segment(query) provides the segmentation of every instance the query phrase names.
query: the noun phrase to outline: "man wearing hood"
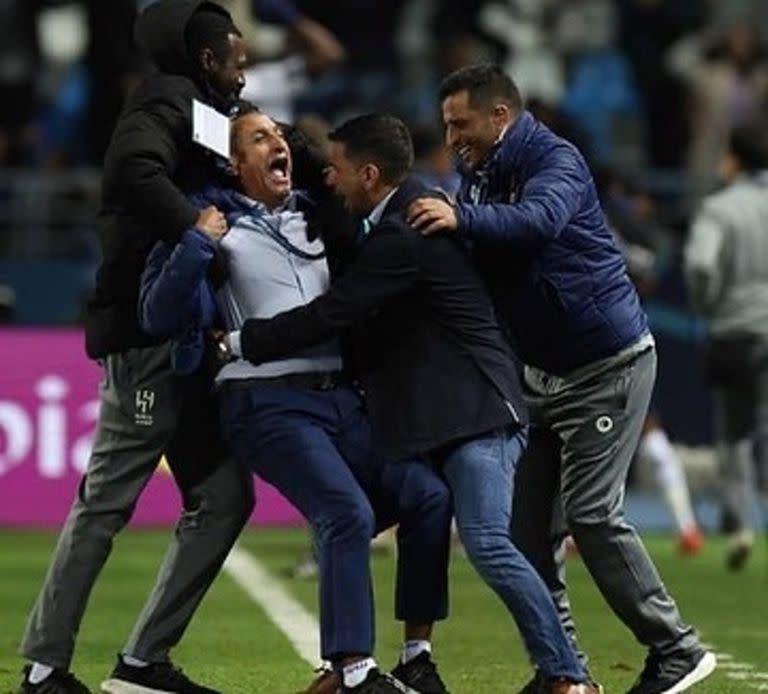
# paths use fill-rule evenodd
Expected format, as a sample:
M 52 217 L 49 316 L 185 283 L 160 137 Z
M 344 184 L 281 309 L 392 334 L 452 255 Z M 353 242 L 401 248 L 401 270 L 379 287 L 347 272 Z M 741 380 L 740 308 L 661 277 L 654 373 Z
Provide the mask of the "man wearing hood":
M 225 217 L 212 206 L 202 211 L 191 204 L 184 194 L 210 180 L 215 171 L 213 154 L 192 142 L 192 99 L 226 113 L 244 85 L 245 47 L 227 12 L 215 4 L 198 0 L 160 0 L 139 17 L 136 37 L 158 69 L 138 87 L 120 117 L 106 154 L 99 221 L 103 258 L 86 318 L 86 350 L 104 366 L 104 377 L 100 387 L 100 418 L 91 458 L 54 553 L 43 587 L 29 619 L 20 652 L 32 663 L 26 667 L 21 693 L 65 694 L 89 691 L 69 670 L 77 633 L 92 588 L 111 550 L 113 537 L 128 521 L 142 491 L 165 453 L 185 505 L 153 590 L 103 692 L 156 692 L 206 694 L 214 691 L 196 684 L 170 663 L 168 652 L 180 639 L 253 508 L 253 492 L 249 476 L 225 456 L 208 379 L 201 371 L 182 378 L 172 373 L 169 344 L 142 332 L 137 317 L 139 282 L 146 256 L 159 237 L 174 244 L 192 224 L 218 237 L 227 230 Z

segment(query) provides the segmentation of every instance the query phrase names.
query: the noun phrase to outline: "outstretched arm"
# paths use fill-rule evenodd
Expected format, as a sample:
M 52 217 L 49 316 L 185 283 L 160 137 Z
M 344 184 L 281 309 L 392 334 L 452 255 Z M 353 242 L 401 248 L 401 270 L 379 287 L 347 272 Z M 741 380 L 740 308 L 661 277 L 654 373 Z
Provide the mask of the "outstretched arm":
M 409 208 L 409 222 L 425 234 L 443 231 L 455 231 L 469 239 L 520 248 L 528 248 L 545 243 L 559 235 L 580 207 L 590 179 L 586 166 L 576 151 L 564 146 L 550 153 L 537 166 L 537 172 L 526 181 L 517 201 L 480 204 L 461 202 L 451 205 L 439 199 L 420 199 Z
M 390 229 L 379 229 L 365 242 L 358 256 L 342 277 L 333 282 L 328 291 L 308 304 L 277 315 L 270 319 L 247 319 L 239 335 L 232 335 L 232 345 L 237 353 L 238 341 L 243 357 L 255 363 L 267 361 L 328 340 L 388 301 L 411 290 L 418 280 L 417 240 L 402 230 L 394 227 Z

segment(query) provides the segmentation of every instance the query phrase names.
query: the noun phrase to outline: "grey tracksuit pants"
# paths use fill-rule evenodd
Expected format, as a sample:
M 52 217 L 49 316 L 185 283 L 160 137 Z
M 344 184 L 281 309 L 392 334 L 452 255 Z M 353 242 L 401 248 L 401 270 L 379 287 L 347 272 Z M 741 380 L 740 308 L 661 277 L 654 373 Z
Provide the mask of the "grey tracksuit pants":
M 634 528 L 625 521 L 623 505 L 626 478 L 648 408 L 656 370 L 656 353 L 650 336 L 628 350 L 588 366 L 563 379 L 526 369 L 526 384 L 532 420 L 531 438 L 527 455 L 519 466 L 512 524 L 513 540 L 539 571 L 555 597 L 563 623 L 575 641 L 575 630 L 566 593 L 562 540 L 567 526 L 594 581 L 611 608 L 641 643 L 660 653 L 692 648 L 699 642 L 692 628 L 682 622 L 680 615 Z
M 167 659 L 169 649 L 179 641 L 194 612 L 217 573 L 254 506 L 251 474 L 226 457 L 220 442 L 217 408 L 207 380 L 202 375 L 180 378 L 171 371 L 169 344 L 111 355 L 105 360 L 103 381 L 100 386 L 100 418 L 91 458 L 57 544 L 41 591 L 30 615 L 20 651 L 26 658 L 56 667 L 68 668 L 89 594 L 112 548 L 112 539 L 127 523 L 144 488 L 164 452 L 183 497 L 183 509 L 154 586 L 123 652 L 155 663 Z

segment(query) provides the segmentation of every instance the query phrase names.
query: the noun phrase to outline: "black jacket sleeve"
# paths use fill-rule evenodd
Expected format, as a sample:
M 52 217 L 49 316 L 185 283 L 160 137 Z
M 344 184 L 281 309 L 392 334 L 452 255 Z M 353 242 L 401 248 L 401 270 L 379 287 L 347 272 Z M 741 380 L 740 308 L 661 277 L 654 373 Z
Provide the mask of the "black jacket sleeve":
M 279 314 L 271 319 L 247 319 L 241 329 L 241 346 L 244 358 L 256 363 L 267 361 L 328 340 L 391 299 L 410 291 L 418 281 L 418 253 L 417 240 L 411 231 L 394 226 L 386 227 L 382 226 L 374 231 L 370 238 L 363 244 L 357 257 L 342 276 L 335 280 L 328 291 L 308 304 Z
M 139 108 L 125 113 L 118 122 L 105 160 L 105 179 L 109 179 L 111 190 L 119 191 L 122 203 L 138 216 L 151 220 L 161 239 L 171 243 L 177 242 L 186 229 L 195 225 L 199 212 L 173 182 L 172 178 L 180 164 L 180 153 L 184 144 L 191 136 L 191 102 L 193 94 L 186 89 L 177 89 L 172 98 L 158 99 L 145 103 Z

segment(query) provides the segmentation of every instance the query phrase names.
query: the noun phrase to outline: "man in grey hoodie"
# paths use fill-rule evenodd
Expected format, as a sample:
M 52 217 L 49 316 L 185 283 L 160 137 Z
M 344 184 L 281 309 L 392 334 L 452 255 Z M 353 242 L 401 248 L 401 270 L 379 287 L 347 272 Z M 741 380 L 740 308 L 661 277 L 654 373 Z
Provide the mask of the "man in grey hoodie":
M 708 321 L 710 336 L 706 359 L 709 379 L 714 389 L 718 460 L 722 481 L 724 510 L 734 522 L 726 557 L 728 567 L 734 570 L 741 568 L 750 554 L 754 540 L 752 523 L 756 506 L 755 479 L 762 483 L 763 492 L 768 486 L 768 140 L 763 123 L 734 129 L 720 172 L 728 185 L 704 200 L 694 220 L 685 251 L 685 273 L 693 307 Z

